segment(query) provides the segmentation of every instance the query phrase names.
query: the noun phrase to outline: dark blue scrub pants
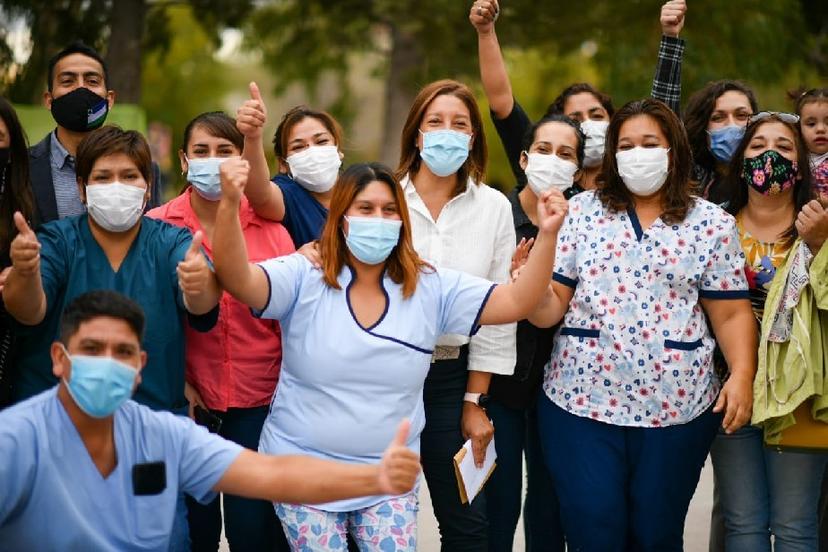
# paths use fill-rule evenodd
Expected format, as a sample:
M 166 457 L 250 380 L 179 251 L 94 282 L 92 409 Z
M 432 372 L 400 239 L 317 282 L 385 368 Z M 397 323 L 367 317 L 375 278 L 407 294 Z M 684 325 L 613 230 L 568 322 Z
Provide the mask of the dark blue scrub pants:
M 661 428 L 647 428 L 616 426 L 573 415 L 558 407 L 542 394 L 538 404 L 539 426 L 545 459 L 556 487 L 569 551 L 573 552 L 654 551 L 682 551 L 685 518 L 705 460 L 722 418 L 710 409 L 689 423 Z
M 497 466 L 485 486 L 489 527 L 489 552 L 512 552 L 514 548 L 514 536 L 521 509 L 522 498 L 523 458 L 525 453 L 527 477 L 527 491 L 524 505 L 524 529 L 526 552 L 563 552 L 565 548 L 564 534 L 555 489 L 543 459 L 535 404 L 525 409 L 510 408 L 493 399 L 486 408 L 495 428 L 495 446 L 497 454 Z
M 289 548 L 280 523 L 270 502 L 243 498 L 224 494 L 224 514 L 225 532 L 231 552 L 261 551 L 268 552 L 289 552 Z M 192 552 L 218 552 L 222 523 L 219 497 L 206 505 L 200 504 L 187 495 L 188 517 Z M 261 431 L 268 412 L 268 405 L 254 408 L 231 408 L 226 412 L 212 411 L 223 420 L 219 435 L 249 449 L 257 450 Z
M 421 463 L 430 494 L 441 537 L 441 550 L 445 552 L 481 552 L 487 549 L 486 495 L 482 491 L 469 505 L 461 503 L 453 465 L 453 457 L 465 442 L 461 430 L 463 399 L 467 383 L 468 347 L 464 345 L 459 359 L 437 361 L 432 364 L 425 382 L 423 397 L 425 410 L 426 424 L 421 436 Z

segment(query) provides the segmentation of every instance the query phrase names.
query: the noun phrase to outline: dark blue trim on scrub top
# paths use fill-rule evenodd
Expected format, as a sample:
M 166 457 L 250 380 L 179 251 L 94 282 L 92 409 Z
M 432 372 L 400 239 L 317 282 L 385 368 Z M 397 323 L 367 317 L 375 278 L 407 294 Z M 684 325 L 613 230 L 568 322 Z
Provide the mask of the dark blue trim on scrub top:
M 250 311 L 252 315 L 256 318 L 261 318 L 261 317 L 270 304 L 272 296 L 272 285 L 268 274 L 264 267 L 259 264 L 255 264 L 264 272 L 268 287 L 267 300 L 263 309 L 259 310 L 250 307 Z
M 432 355 L 434 350 L 428 350 L 406 342 L 396 338 L 372 332 L 372 330 L 378 326 L 386 316 L 390 307 L 390 298 L 384 286 L 384 280 L 385 272 L 384 270 L 380 281 L 382 290 L 386 300 L 384 311 L 377 321 L 368 328 L 363 327 L 357 319 L 351 304 L 349 291 L 356 279 L 354 269 L 348 266 L 351 272 L 351 279 L 345 290 L 345 297 L 347 306 L 350 314 L 354 322 L 361 330 L 374 337 L 396 343 L 425 354 Z
M 710 299 L 749 299 L 749 291 L 747 290 L 721 291 L 713 290 L 699 290 L 699 297 Z
M 555 272 L 552 276 L 552 280 L 567 286 L 573 289 L 577 288 L 577 280 L 569 278 L 559 273 Z
M 600 338 L 600 330 L 596 329 L 579 328 L 571 327 L 562 327 L 560 333 L 561 336 L 570 336 L 584 338 Z
M 629 217 L 638 241 L 640 242 L 643 236 L 643 230 L 637 215 L 634 208 L 630 207 L 626 210 Z
M 683 342 L 671 340 L 664 340 L 664 344 L 665 348 L 687 351 L 690 351 L 701 347 L 703 343 L 701 338 L 697 340 L 690 342 Z
M 498 284 L 492 284 L 483 299 L 481 303 L 480 307 L 471 327 L 469 335 L 470 337 L 475 335 L 479 330 L 481 326 L 478 323 L 485 307 L 492 293 Z

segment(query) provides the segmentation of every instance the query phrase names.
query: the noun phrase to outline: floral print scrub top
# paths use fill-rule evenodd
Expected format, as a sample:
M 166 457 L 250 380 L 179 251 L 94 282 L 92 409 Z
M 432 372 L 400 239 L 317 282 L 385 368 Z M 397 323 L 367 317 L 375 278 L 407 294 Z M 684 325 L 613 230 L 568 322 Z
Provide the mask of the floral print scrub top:
M 634 211 L 608 212 L 591 190 L 570 198 L 569 214 L 559 234 L 553 279 L 574 289 L 574 295 L 556 338 L 543 389 L 552 402 L 573 414 L 620 426 L 656 427 L 686 423 L 704 412 L 714 402 L 720 387 L 712 365 L 714 342 L 698 299 L 739 299 L 749 297 L 744 270 L 745 261 L 734 218 L 712 203 L 697 198 L 682 223 L 667 225 L 659 218 L 644 232 Z

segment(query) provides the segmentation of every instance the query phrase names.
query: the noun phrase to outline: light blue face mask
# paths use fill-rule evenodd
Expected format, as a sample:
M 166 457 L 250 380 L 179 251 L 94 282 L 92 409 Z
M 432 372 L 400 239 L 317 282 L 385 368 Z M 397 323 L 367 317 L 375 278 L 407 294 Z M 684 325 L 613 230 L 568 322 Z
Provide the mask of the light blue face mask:
M 746 127 L 738 125 L 730 125 L 711 131 L 707 131 L 711 139 L 710 148 L 711 152 L 718 161 L 728 163 L 732 158 L 734 153 L 742 139 L 745 133 Z
M 210 157 L 208 158 L 201 158 L 187 159 L 188 163 L 187 179 L 192 185 L 198 194 L 205 199 L 209 201 L 218 201 L 221 197 L 221 184 L 219 166 L 228 158 L 220 157 Z
M 386 219 L 379 217 L 361 217 L 345 216 L 348 223 L 348 232 L 346 236 L 346 243 L 350 251 L 357 260 L 369 265 L 375 265 L 384 262 L 398 243 L 402 221 Z
M 443 178 L 456 173 L 468 158 L 471 135 L 449 129 L 425 132 L 419 131 L 423 136 L 423 147 L 420 153 L 421 157 L 432 173 Z
M 96 418 L 103 418 L 111 415 L 132 396 L 133 388 L 138 372 L 135 368 L 107 356 L 71 355 L 71 375 L 68 381 L 64 380 L 70 395 L 81 410 L 90 416 Z

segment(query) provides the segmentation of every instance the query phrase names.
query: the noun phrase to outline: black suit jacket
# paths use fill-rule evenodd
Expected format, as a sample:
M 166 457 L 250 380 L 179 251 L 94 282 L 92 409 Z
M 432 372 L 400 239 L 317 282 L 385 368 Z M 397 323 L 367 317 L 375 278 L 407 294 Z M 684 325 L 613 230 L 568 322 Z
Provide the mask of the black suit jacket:
M 35 214 L 36 218 L 35 223 L 42 224 L 59 218 L 58 210 L 52 177 L 50 159 L 51 141 L 55 133 L 51 132 L 43 139 L 29 149 L 31 187 L 36 207 Z M 152 169 L 151 195 L 146 207 L 146 211 L 161 204 L 160 190 L 161 176 L 159 166 L 153 162 Z

